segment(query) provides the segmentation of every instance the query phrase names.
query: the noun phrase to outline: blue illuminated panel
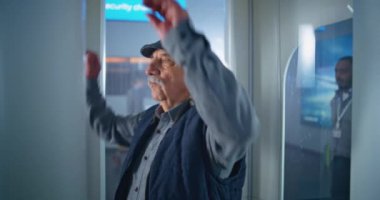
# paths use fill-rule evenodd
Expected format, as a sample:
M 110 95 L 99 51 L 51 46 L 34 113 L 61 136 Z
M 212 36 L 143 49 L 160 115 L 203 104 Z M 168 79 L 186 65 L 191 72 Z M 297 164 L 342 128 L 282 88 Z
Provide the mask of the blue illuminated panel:
M 114 20 L 133 21 L 137 21 L 148 22 L 148 17 L 147 19 L 146 14 L 150 10 L 142 4 L 143 0 L 106 0 L 105 10 L 106 20 Z M 186 8 L 186 0 L 177 0 L 178 3 L 184 8 Z
M 348 19 L 340 22 L 320 27 L 315 30 L 316 42 L 316 48 L 315 52 L 316 56 L 315 63 L 316 67 L 315 72 L 316 81 L 315 82 L 315 86 L 310 88 L 303 88 L 301 96 L 301 108 L 302 122 L 321 127 L 328 128 L 332 128 L 332 120 L 330 102 L 334 96 L 335 92 L 338 88 L 335 79 L 335 65 L 340 58 L 346 56 L 352 56 L 353 46 L 352 19 Z

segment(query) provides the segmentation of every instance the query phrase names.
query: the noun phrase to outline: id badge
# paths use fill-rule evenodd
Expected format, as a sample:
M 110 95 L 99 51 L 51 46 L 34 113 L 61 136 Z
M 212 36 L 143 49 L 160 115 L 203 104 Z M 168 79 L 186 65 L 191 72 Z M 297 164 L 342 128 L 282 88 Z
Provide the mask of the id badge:
M 336 138 L 341 138 L 342 133 L 341 129 L 339 129 L 335 128 L 334 130 L 333 128 L 333 137 Z

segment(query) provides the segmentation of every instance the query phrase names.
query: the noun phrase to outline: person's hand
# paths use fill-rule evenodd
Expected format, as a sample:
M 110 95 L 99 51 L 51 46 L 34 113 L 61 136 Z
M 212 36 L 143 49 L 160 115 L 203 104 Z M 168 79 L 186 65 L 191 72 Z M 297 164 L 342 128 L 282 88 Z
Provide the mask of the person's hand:
M 98 78 L 99 73 L 101 69 L 100 62 L 98 57 L 97 54 L 91 51 L 86 51 L 85 63 L 86 67 L 86 78 L 89 79 L 94 79 Z
M 162 21 L 159 19 L 152 13 L 147 14 L 148 17 L 150 21 L 153 25 L 154 27 L 157 31 L 161 39 L 164 39 L 167 34 L 172 28 L 176 27 L 179 23 L 180 22 L 189 18 L 188 13 L 180 7 L 180 5 L 174 0 L 144 0 L 144 5 L 152 9 L 153 12 L 157 12 L 161 14 L 163 16 L 164 20 Z

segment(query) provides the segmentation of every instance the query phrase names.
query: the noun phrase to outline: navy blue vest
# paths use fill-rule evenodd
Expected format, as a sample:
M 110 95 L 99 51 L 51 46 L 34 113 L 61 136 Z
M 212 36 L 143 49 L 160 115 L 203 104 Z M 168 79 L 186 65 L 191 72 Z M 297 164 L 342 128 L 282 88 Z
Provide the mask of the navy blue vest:
M 212 172 L 210 160 L 207 150 L 205 136 L 205 125 L 203 121 L 196 111 L 195 107 L 191 106 L 178 120 L 163 138 L 151 167 L 146 190 L 146 199 L 155 200 L 175 200 L 179 199 L 198 200 L 241 199 L 242 189 L 244 183 L 245 173 L 245 162 L 244 158 L 236 163 L 230 177 L 225 179 L 221 179 Z M 153 120 L 154 112 L 157 106 L 154 106 L 147 110 L 143 118 L 137 127 L 127 156 L 124 165 L 123 175 L 120 181 L 115 197 L 116 200 L 126 200 L 131 182 L 133 168 L 139 154 L 146 146 L 145 141 L 153 134 L 157 124 L 157 120 Z

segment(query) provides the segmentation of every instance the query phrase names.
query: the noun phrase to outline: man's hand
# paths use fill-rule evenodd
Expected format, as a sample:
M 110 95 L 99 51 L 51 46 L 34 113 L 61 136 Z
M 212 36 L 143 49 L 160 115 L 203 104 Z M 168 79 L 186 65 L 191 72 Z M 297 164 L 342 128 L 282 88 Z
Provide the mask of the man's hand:
M 156 17 L 153 13 L 147 14 L 148 17 L 155 28 L 157 30 L 161 40 L 164 39 L 167 34 L 170 30 L 178 25 L 178 23 L 189 18 L 188 13 L 180 7 L 180 5 L 174 0 L 144 0 L 144 5 L 152 9 L 153 12 L 157 12 L 161 14 L 164 18 L 164 21 L 162 21 Z
M 101 69 L 100 63 L 97 54 L 91 51 L 87 51 L 86 54 L 85 62 L 86 66 L 86 75 L 87 79 L 97 79 L 100 71 Z

